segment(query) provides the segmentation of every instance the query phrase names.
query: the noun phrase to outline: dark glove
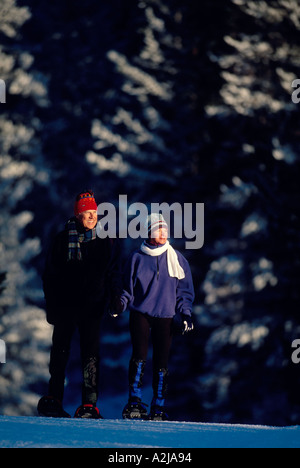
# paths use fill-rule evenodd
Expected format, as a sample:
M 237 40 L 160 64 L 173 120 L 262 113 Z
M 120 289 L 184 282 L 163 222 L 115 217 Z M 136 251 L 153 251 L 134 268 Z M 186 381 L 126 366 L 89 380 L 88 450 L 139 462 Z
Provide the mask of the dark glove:
M 110 313 L 110 315 L 114 318 L 118 317 L 123 313 L 124 309 L 124 305 L 119 296 L 115 296 L 111 302 Z
M 184 335 L 192 331 L 194 328 L 193 322 L 191 316 L 190 316 L 183 314 L 182 317 L 182 335 Z

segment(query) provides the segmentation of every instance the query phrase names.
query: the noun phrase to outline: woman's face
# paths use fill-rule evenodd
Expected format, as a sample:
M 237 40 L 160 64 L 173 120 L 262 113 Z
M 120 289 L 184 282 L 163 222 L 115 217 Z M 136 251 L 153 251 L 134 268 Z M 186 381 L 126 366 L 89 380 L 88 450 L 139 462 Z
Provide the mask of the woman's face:
M 85 211 L 78 215 L 77 217 L 79 221 L 83 226 L 86 230 L 88 230 L 92 229 L 96 226 L 98 219 L 96 210 L 87 210 L 89 211 Z
M 166 228 L 160 228 L 152 232 L 151 233 L 151 238 L 150 240 L 154 243 L 161 245 L 163 245 L 167 242 L 168 238 L 168 229 Z

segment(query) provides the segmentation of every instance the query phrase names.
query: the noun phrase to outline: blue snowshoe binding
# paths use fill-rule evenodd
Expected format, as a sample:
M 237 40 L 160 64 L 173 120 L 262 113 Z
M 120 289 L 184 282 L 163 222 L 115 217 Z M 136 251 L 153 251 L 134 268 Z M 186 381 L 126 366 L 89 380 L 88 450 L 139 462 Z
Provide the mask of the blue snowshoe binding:
M 125 419 L 130 419 L 134 420 L 135 419 L 144 420 L 148 419 L 148 413 L 146 407 L 146 406 L 148 406 L 141 402 L 142 401 L 138 398 L 132 398 L 134 399 L 130 399 L 128 403 L 125 407 L 122 414 L 124 420 Z

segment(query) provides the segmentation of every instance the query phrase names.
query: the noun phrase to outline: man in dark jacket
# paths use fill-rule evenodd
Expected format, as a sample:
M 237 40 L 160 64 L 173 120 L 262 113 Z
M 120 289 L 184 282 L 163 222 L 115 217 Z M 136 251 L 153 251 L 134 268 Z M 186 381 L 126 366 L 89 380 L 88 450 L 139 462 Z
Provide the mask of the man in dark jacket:
M 108 308 L 113 308 L 114 298 L 119 295 L 121 286 L 120 261 L 120 253 L 119 244 L 116 239 L 101 239 L 96 235 L 97 217 L 97 205 L 92 191 L 84 191 L 77 196 L 74 209 L 75 216 L 69 220 L 64 231 L 60 232 L 55 238 L 47 258 L 43 279 L 43 284 L 46 302 L 47 321 L 54 326 L 49 370 L 50 372 L 49 393 L 38 402 L 38 413 L 43 416 L 62 417 L 70 417 L 64 410 L 62 405 L 64 390 L 65 372 L 69 356 L 72 337 L 77 327 L 79 331 L 83 378 L 82 395 L 82 405 L 76 410 L 75 417 L 86 418 L 102 418 L 97 407 L 98 390 L 99 340 L 101 320 L 104 313 Z

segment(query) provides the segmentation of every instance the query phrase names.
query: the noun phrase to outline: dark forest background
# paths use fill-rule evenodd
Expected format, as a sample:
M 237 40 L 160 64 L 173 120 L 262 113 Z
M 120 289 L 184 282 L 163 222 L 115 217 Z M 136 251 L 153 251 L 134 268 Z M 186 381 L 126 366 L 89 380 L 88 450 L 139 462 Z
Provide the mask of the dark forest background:
M 191 264 L 196 292 L 194 314 L 196 329 L 189 337 L 175 336 L 170 369 L 169 409 L 172 418 L 199 421 L 284 425 L 298 423 L 300 418 L 300 367 L 291 362 L 292 341 L 300 336 L 299 303 L 300 285 L 299 106 L 291 101 L 293 80 L 300 78 L 300 8 L 297 0 L 184 0 L 106 0 L 0 0 L 0 78 L 6 82 L 6 104 L 0 104 L 0 269 L 1 276 L 0 317 L 0 337 L 7 343 L 7 361 L 0 369 L 0 409 L 3 414 L 34 414 L 38 398 L 47 388 L 51 327 L 46 324 L 41 279 L 46 250 L 52 238 L 73 212 L 74 197 L 84 187 L 93 187 L 99 204 L 103 200 L 118 205 L 119 194 L 128 194 L 128 202 L 205 203 L 205 241 L 202 250 L 184 250 L 184 240 L 175 243 Z M 102 374 L 100 408 L 105 417 L 119 417 L 127 395 L 127 368 L 130 352 L 127 313 L 119 321 L 105 318 L 102 336 Z M 66 393 L 67 408 L 80 403 L 79 358 L 75 340 Z M 124 258 L 140 242 L 128 240 L 123 243 Z

